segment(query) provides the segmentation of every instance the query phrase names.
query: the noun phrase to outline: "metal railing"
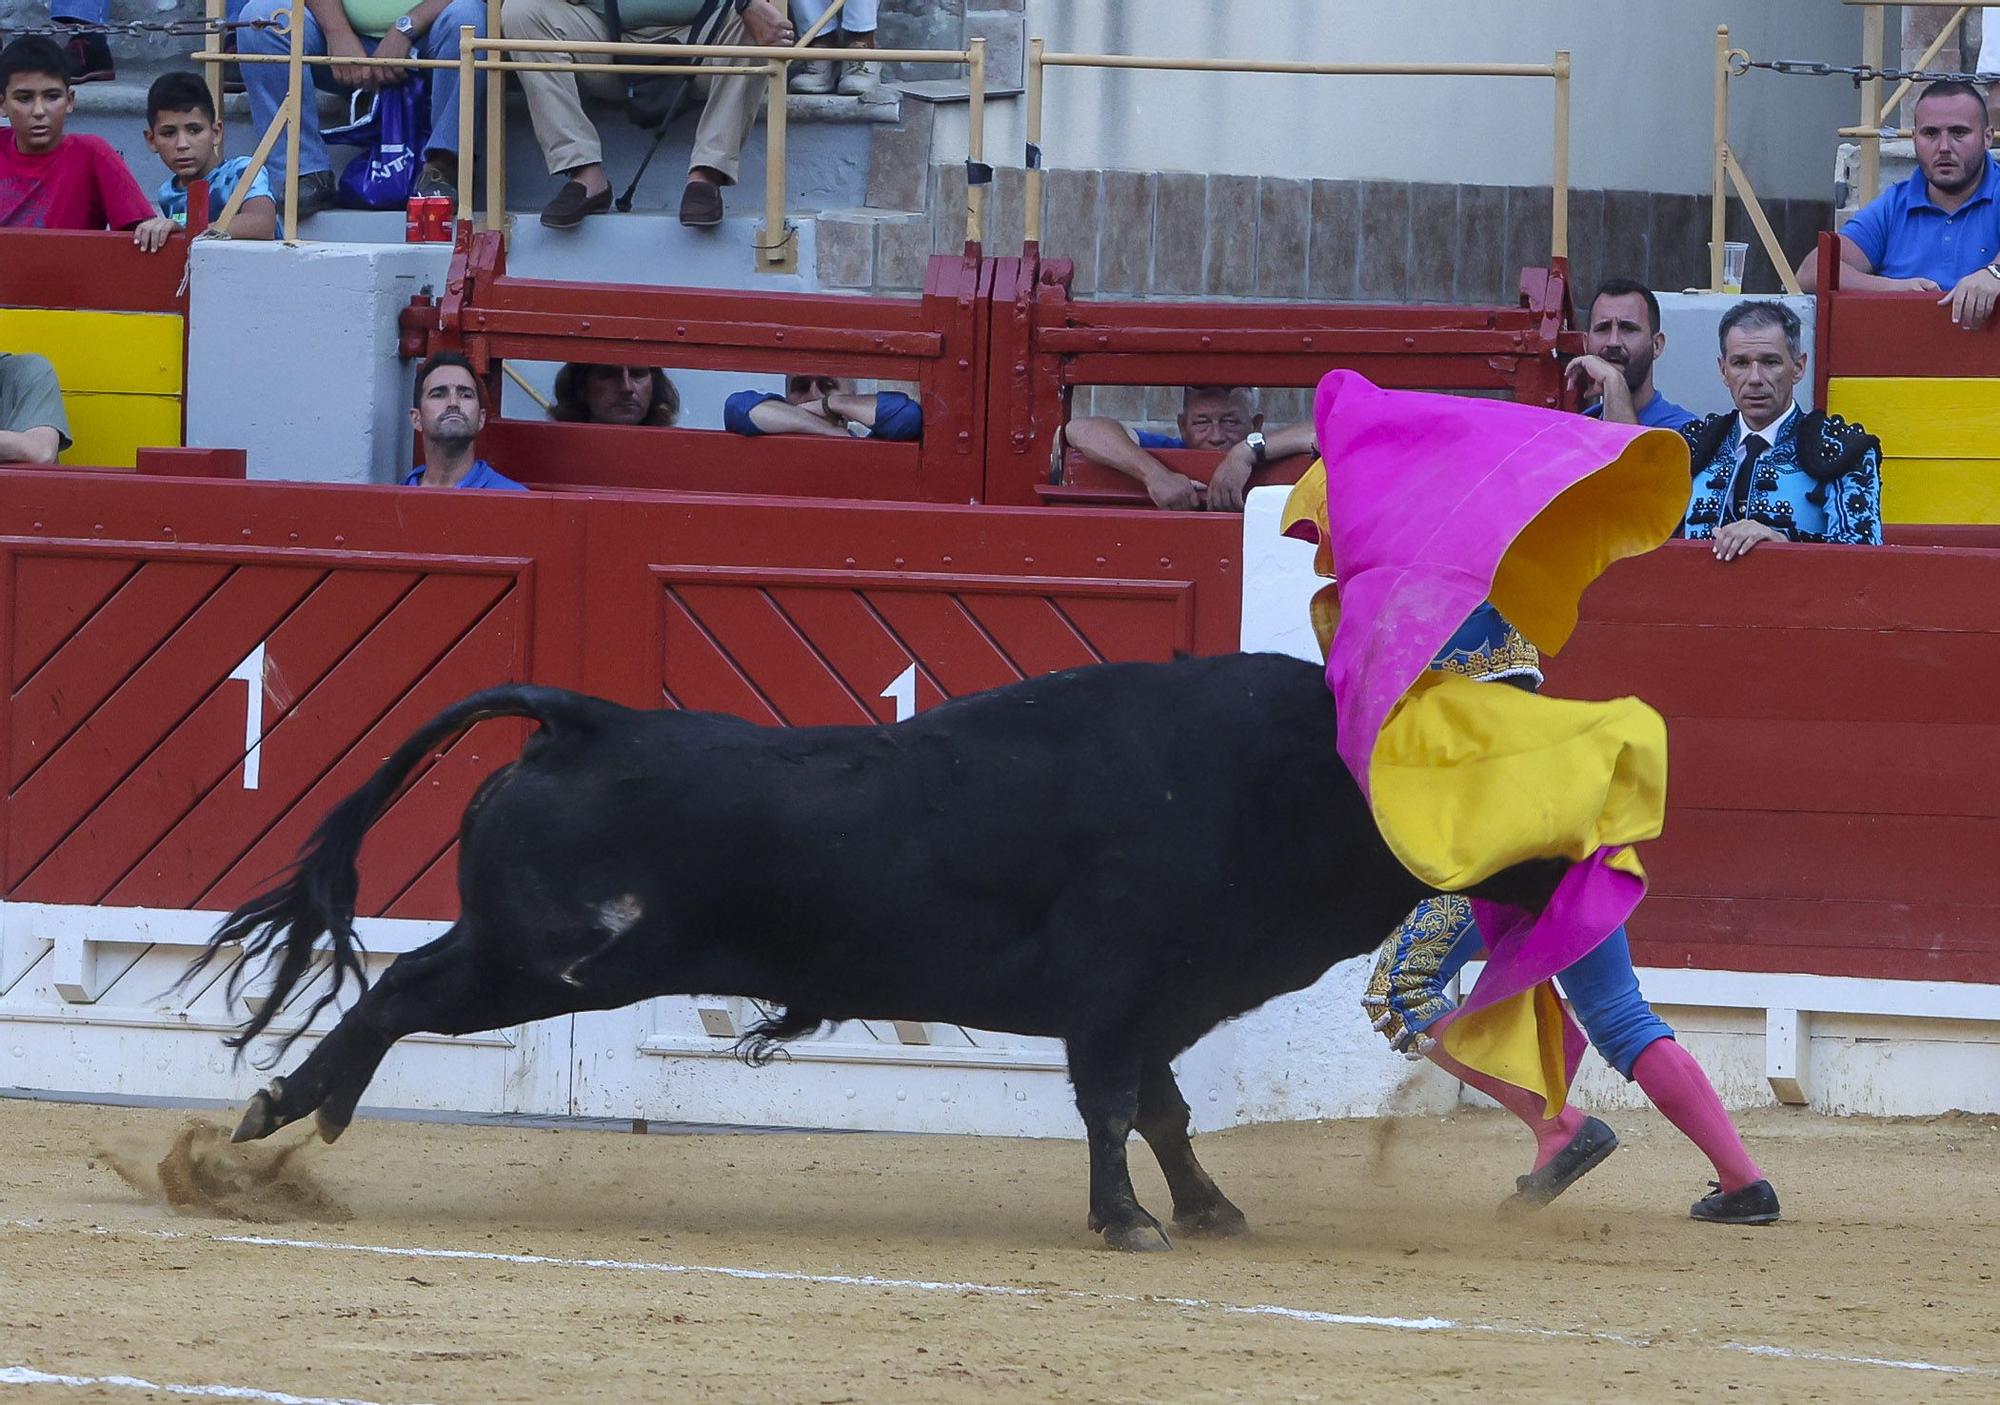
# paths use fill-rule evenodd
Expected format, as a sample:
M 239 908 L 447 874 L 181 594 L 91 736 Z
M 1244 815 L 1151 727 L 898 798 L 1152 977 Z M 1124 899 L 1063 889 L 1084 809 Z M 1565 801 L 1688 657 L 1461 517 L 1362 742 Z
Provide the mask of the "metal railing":
M 499 35 L 501 0 L 487 0 L 488 38 L 463 25 L 457 59 L 342 57 L 304 54 L 304 0 L 290 0 L 286 54 L 231 54 L 205 48 L 189 57 L 204 64 L 211 92 L 220 96 L 222 63 L 284 63 L 288 68 L 286 97 L 255 149 L 245 176 L 211 226 L 224 234 L 281 134 L 287 142 L 283 219 L 286 243 L 298 243 L 299 120 L 307 96 L 305 68 L 338 66 L 458 70 L 459 139 L 456 218 L 484 229 L 506 229 L 506 136 L 504 74 L 525 71 L 764 78 L 766 82 L 766 180 L 764 220 L 756 235 L 756 269 L 765 272 L 793 272 L 797 266 L 797 231 L 785 217 L 787 138 L 787 76 L 790 64 L 814 58 L 807 45 L 845 3 L 839 0 L 792 45 L 705 45 L 631 42 L 511 39 Z M 974 37 L 963 50 L 869 49 L 870 61 L 953 64 L 967 68 L 969 93 L 968 171 L 982 169 L 986 40 Z M 474 202 L 473 187 L 477 123 L 477 81 L 479 74 L 502 75 L 487 85 L 484 141 L 485 181 L 483 202 Z M 983 185 L 967 185 L 967 243 L 979 242 L 983 212 Z M 506 54 L 583 54 L 599 60 L 510 58 Z M 225 0 L 206 0 L 211 17 L 220 17 Z
M 1731 46 L 1729 26 L 1719 25 L 1715 37 L 1715 57 L 1711 215 L 1709 250 L 1709 292 L 1737 291 L 1723 285 L 1728 190 L 1735 189 L 1788 295 L 1802 295 L 1802 288 L 1754 190 L 1753 185 L 1728 141 L 1729 85 L 1732 79 L 1747 71 L 1752 56 L 1745 50 Z
M 1288 61 L 1178 58 L 1047 52 L 1040 37 L 1030 40 L 1026 77 L 1027 120 L 1024 242 L 1038 245 L 1041 231 L 1041 202 L 1043 86 L 1045 68 L 1055 67 L 1349 76 L 1467 76 L 1553 79 L 1555 88 L 1554 143 L 1552 189 L 1552 257 L 1567 258 L 1569 131 L 1571 60 L 1569 50 L 1558 50 L 1550 64 L 1462 63 L 1313 63 Z

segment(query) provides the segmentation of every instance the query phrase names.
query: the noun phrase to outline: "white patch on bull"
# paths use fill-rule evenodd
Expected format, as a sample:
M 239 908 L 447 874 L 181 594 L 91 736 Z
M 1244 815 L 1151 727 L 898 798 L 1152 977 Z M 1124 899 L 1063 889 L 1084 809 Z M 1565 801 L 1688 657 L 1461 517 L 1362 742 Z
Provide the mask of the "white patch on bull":
M 613 937 L 621 935 L 638 922 L 643 913 L 643 906 L 636 895 L 627 894 L 598 905 L 596 909 L 600 925 Z
M 606 933 L 606 940 L 593 951 L 578 959 L 560 973 L 559 979 L 572 987 L 581 988 L 582 984 L 576 973 L 584 963 L 611 946 L 624 933 L 637 923 L 643 915 L 643 905 L 636 895 L 627 894 L 595 905 L 594 910 L 598 924 Z

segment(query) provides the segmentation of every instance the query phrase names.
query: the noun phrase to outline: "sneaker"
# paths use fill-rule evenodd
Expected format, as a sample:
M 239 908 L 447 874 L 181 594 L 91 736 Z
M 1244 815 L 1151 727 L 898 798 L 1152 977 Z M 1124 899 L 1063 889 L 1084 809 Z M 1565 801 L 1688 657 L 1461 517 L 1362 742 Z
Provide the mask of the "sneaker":
M 841 71 L 836 90 L 841 95 L 859 98 L 872 98 L 878 93 L 881 83 L 881 63 L 876 61 L 844 61 L 841 65 Z
M 1617 1149 L 1618 1139 L 1610 1127 L 1596 1117 L 1589 1117 L 1567 1145 L 1545 1167 L 1517 1178 L 1517 1191 L 1498 1207 L 1502 1215 L 1538 1210 L 1549 1204 Z
M 336 203 L 336 182 L 332 171 L 302 173 L 298 182 L 298 216 L 301 221 L 314 214 L 333 207 Z M 279 186 L 279 200 L 282 211 L 282 187 Z
M 1691 1218 L 1712 1223 L 1740 1225 L 1761 1225 L 1776 1222 L 1780 1217 L 1779 1200 L 1768 1180 L 1759 1180 L 1732 1192 L 1722 1193 L 1718 1182 L 1710 1182 L 1715 1191 L 1694 1204 L 1689 1211 Z
M 788 82 L 788 89 L 791 93 L 809 95 L 824 95 L 834 92 L 836 63 L 832 58 L 802 62 L 794 65 L 792 74 Z
M 432 198 L 436 197 L 457 198 L 457 185 L 455 173 L 448 176 L 443 169 L 434 163 L 426 162 L 422 168 L 412 194 L 414 198 Z
M 707 181 L 690 180 L 685 189 L 679 213 L 680 224 L 692 228 L 713 228 L 723 223 L 724 209 L 720 186 Z
M 64 52 L 70 68 L 72 86 L 98 82 L 110 82 L 115 80 L 115 70 L 107 38 L 100 34 L 79 34 L 69 39 L 64 46 Z
M 565 182 L 555 197 L 546 205 L 539 219 L 544 227 L 561 230 L 575 228 L 588 216 L 606 211 L 611 207 L 612 195 L 609 187 L 592 195 L 581 182 L 573 179 Z

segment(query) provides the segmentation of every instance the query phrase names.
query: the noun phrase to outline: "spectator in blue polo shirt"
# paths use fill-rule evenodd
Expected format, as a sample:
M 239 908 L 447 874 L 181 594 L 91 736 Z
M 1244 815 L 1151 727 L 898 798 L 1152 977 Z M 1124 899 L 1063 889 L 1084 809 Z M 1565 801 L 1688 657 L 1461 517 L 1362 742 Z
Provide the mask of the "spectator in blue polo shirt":
M 525 491 L 523 486 L 493 469 L 491 465 L 476 457 L 475 444 L 485 421 L 480 383 L 468 359 L 456 352 L 443 352 L 432 355 L 419 366 L 413 389 L 411 423 L 423 442 L 425 461 L 402 478 L 404 486 L 499 489 Z
M 1862 290 L 1920 290 L 1944 292 L 1938 302 L 1951 304 L 1953 320 L 1968 331 L 1983 326 L 2000 296 L 2000 165 L 1987 153 L 1992 137 L 1984 96 L 1970 83 L 1944 79 L 1926 86 L 1915 107 L 1914 145 L 1920 171 L 1887 190 L 1851 218 L 1840 234 L 1841 287 Z M 1801 286 L 1811 292 L 1817 285 L 1817 249 L 1797 271 Z
M 1650 289 L 1633 279 L 1617 278 L 1601 283 L 1589 305 L 1585 336 L 1586 354 L 1571 363 L 1565 372 L 1572 386 L 1581 385 L 1588 403 L 1582 413 L 1605 421 L 1677 430 L 1695 418 L 1692 413 L 1658 393 L 1653 382 L 1653 364 L 1665 348 L 1658 299 Z

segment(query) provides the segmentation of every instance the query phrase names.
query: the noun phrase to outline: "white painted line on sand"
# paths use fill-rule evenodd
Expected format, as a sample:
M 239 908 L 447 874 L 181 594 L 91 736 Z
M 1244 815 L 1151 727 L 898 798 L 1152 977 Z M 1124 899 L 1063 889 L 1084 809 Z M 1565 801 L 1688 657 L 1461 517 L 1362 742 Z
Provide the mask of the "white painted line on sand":
M 99 1376 L 44 1372 L 29 1366 L 0 1366 L 0 1385 L 30 1386 L 58 1385 L 82 1388 L 117 1388 L 195 1397 L 262 1402 L 266 1405 L 377 1405 L 373 1402 L 345 1397 L 302 1396 L 286 1392 L 219 1384 L 162 1383 L 122 1374 Z
M 253 1235 L 206 1234 L 167 1230 L 115 1231 L 94 1226 L 98 1234 L 135 1233 L 156 1238 L 442 1261 L 494 1262 L 513 1265 L 780 1282 L 978 1296 L 1160 1306 L 1237 1316 L 1262 1316 L 1315 1325 L 1372 1328 L 1409 1332 L 1456 1332 L 1549 1340 L 1568 1340 L 1642 1348 L 1682 1345 L 1826 1365 L 1867 1367 L 1984 1378 L 2000 1377 L 2000 1367 L 1826 1352 L 1764 1344 L 1706 1340 L 1698 1337 L 1640 1337 L 1605 1331 L 1540 1327 L 1434 1317 L 1410 1317 L 1338 1312 L 1265 1304 L 1239 1304 L 1198 1298 L 1127 1294 L 956 1281 L 755 1269 L 725 1266 L 505 1253 L 493 1251 L 372 1244 Z M 25 1228 L 59 1229 L 65 1226 L 12 1221 Z

